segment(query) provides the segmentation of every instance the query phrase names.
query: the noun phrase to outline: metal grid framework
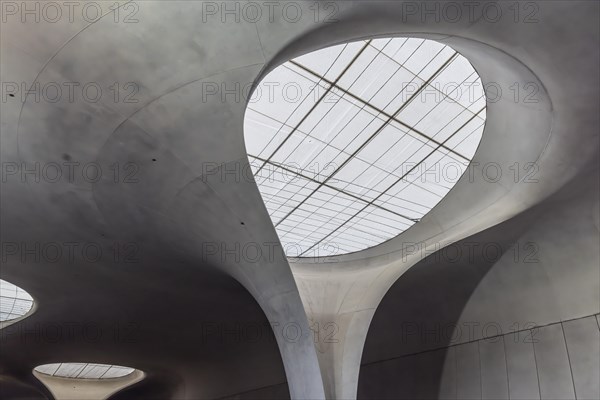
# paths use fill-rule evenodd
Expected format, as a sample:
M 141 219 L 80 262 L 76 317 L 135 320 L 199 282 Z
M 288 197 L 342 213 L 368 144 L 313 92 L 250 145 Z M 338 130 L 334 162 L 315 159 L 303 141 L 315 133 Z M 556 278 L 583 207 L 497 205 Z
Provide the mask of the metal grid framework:
M 485 120 L 485 97 L 481 79 L 467 60 L 451 48 L 434 41 L 410 38 L 395 38 L 354 42 L 335 46 L 304 55 L 279 66 L 263 79 L 249 101 L 244 124 L 246 146 L 254 177 L 286 253 L 289 257 L 307 257 L 337 255 L 363 250 L 395 237 L 417 222 L 443 198 L 466 170 L 482 137 Z
M 19 318 L 27 314 L 33 306 L 33 299 L 26 291 L 11 283 L 0 279 L 0 322 L 8 321 Z
M 121 366 L 100 364 L 88 363 L 55 363 L 51 364 L 47 364 L 36 367 L 35 371 L 44 374 L 57 377 L 77 379 L 106 379 L 123 377 L 132 373 L 136 369 Z

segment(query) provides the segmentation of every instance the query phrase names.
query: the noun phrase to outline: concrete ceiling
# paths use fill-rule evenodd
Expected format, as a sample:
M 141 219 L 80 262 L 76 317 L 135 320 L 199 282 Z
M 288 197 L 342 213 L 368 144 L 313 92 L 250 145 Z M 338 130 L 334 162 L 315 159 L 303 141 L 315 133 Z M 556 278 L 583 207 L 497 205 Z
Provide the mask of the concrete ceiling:
M 271 18 L 221 18 L 223 3 L 146 1 L 122 5 L 120 14 L 112 12 L 93 22 L 76 12 L 75 17 L 37 23 L 2 3 L 0 79 L 18 86 L 74 83 L 103 88 L 100 100 L 93 102 L 78 89 L 71 100 L 66 90 L 54 103 L 48 94 L 7 97 L 5 84 L 1 106 L 2 224 L 3 255 L 1 277 L 29 291 L 39 306 L 32 316 L 3 330 L 0 372 L 10 390 L 50 395 L 30 373 L 36 365 L 60 361 L 97 362 L 136 367 L 149 375 L 131 395 L 182 398 L 215 398 L 286 382 L 293 398 L 355 398 L 362 350 L 375 309 L 393 283 L 425 254 L 407 251 L 406 244 L 448 245 L 496 225 L 542 203 L 566 184 L 598 166 L 598 2 L 539 2 L 534 23 L 515 22 L 508 3 L 494 3 L 505 15 L 496 22 L 485 17 L 469 18 L 465 5 L 459 21 L 425 19 L 401 2 L 323 2 L 315 19 L 315 2 L 280 2 Z M 494 83 L 504 89 L 504 96 L 489 104 L 483 140 L 474 158 L 474 179 L 463 178 L 432 212 L 401 236 L 368 250 L 328 260 L 288 260 L 279 252 L 267 252 L 277 237 L 255 183 L 221 171 L 247 167 L 242 127 L 245 105 L 243 96 L 207 95 L 206 86 L 215 83 L 223 90 L 251 84 L 291 57 L 333 44 L 361 38 L 398 35 L 432 38 L 452 46 L 470 60 L 485 84 Z M 259 341 L 211 342 L 206 325 L 265 324 L 275 324 Z M 52 343 L 46 329 L 57 324 L 62 330 L 74 324 L 77 328 L 91 324 L 104 333 L 97 343 L 81 333 Z M 315 342 L 308 323 L 334 323 L 338 330 L 336 343 Z M 516 162 L 520 168 L 531 162 L 537 163 L 536 185 L 507 173 Z M 515 83 L 537 87 L 535 104 L 506 94 Z M 493 161 L 506 173 L 495 183 L 484 179 L 483 168 Z M 242 255 L 236 247 L 255 242 L 264 251 L 258 260 Z M 280 11 L 287 7 L 297 7 L 303 14 L 297 21 Z M 44 252 L 50 247 L 64 250 L 58 259 Z M 59 165 L 64 176 L 53 180 L 54 162 Z M 327 10 L 334 10 L 336 22 L 326 22 Z M 6 242 L 17 246 L 16 255 L 6 251 Z M 114 336 L 115 326 L 133 333 Z M 41 340 L 22 340 L 33 332 Z M 115 81 L 121 92 L 115 99 Z

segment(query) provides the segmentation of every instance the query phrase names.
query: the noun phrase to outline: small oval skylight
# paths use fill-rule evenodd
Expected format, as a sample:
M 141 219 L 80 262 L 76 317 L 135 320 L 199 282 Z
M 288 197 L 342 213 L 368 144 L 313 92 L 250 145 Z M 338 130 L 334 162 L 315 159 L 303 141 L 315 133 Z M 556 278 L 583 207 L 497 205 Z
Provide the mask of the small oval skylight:
M 443 198 L 466 170 L 481 139 L 485 120 L 486 99 L 480 78 L 468 61 L 451 48 L 434 41 L 414 38 L 394 38 L 352 42 L 323 49 L 291 60 L 274 69 L 257 86 L 248 103 L 244 121 L 245 143 L 252 170 L 263 199 L 287 255 L 293 257 L 309 257 L 335 255 L 358 251 L 377 245 L 398 235 L 417 222 Z
M 23 289 L 7 281 L 0 279 L 0 322 L 10 321 L 24 316 L 33 308 L 33 298 Z
M 134 368 L 112 365 L 89 363 L 55 363 L 51 364 L 47 364 L 36 367 L 34 371 L 47 375 L 57 377 L 77 379 L 106 379 L 123 377 L 129 375 L 135 371 Z

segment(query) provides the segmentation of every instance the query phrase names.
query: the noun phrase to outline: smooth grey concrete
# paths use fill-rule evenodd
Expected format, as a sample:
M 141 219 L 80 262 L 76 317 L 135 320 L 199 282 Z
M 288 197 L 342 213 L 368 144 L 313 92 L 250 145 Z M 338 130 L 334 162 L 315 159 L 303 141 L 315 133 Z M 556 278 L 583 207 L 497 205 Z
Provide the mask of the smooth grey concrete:
M 455 350 L 457 378 L 457 398 L 466 399 L 478 399 L 482 398 L 481 385 L 481 375 L 480 362 L 479 347 L 477 342 L 458 345 Z
M 586 399 L 592 399 L 600 395 L 600 351 L 600 330 L 596 330 L 597 325 L 594 316 L 589 317 L 562 323 L 564 332 L 574 384 L 574 388 L 577 398 Z
M 575 398 L 574 386 L 571 375 L 571 370 L 561 324 L 557 324 L 540 328 L 537 335 L 538 342 L 534 344 L 535 354 L 539 380 L 541 397 L 545 399 L 549 398 L 558 399 L 571 399 Z
M 457 377 L 456 364 L 456 349 L 453 347 L 446 350 L 437 350 L 438 352 L 443 353 L 443 361 L 440 367 L 441 375 L 441 379 L 439 379 L 439 388 L 438 397 L 441 399 L 455 399 L 457 392 L 456 381 Z M 430 368 L 434 374 L 437 370 L 430 365 Z
M 524 400 L 539 399 L 550 400 L 558 398 L 591 400 L 598 398 L 597 379 L 598 368 L 594 363 L 600 356 L 597 348 L 599 329 L 587 323 L 595 317 L 591 316 L 562 323 L 577 325 L 585 337 L 561 339 L 561 322 L 538 328 L 534 331 L 521 331 L 518 336 L 512 333 L 444 348 L 412 354 L 362 365 L 358 396 L 362 399 L 427 399 L 438 398 L 459 400 L 467 398 L 516 399 Z M 587 368 L 581 368 L 581 361 L 574 361 L 564 350 L 565 346 L 571 347 L 574 345 L 587 348 Z M 424 380 L 419 371 L 428 371 L 428 378 Z M 572 368 L 573 378 L 569 372 L 569 364 Z M 575 373 L 580 365 L 579 376 Z
M 94 184 L 84 180 L 34 183 L 11 178 L 2 183 L 2 242 L 29 244 L 56 242 L 99 243 L 108 255 L 114 242 L 139 244 L 139 262 L 34 263 L 13 257 L 2 261 L 2 278 L 22 287 L 40 301 L 36 314 L 6 329 L 45 324 L 93 323 L 107 332 L 117 323 L 140 326 L 134 343 L 103 337 L 104 350 L 80 335 L 63 343 L 25 342 L 17 331 L 2 341 L 1 374 L 8 380 L 49 395 L 32 380 L 31 371 L 36 365 L 70 358 L 131 366 L 147 372 L 147 378 L 118 395 L 169 398 L 216 398 L 289 383 L 291 398 L 356 398 L 363 348 L 374 314 L 392 284 L 426 255 L 407 251 L 406 243 L 446 246 L 512 218 L 536 205 L 543 208 L 548 197 L 587 171 L 598 169 L 598 4 L 594 2 L 539 2 L 538 23 L 514 23 L 510 17 L 493 23 L 485 20 L 436 21 L 405 13 L 404 2 L 337 2 L 336 23 L 324 23 L 327 12 L 314 19 L 313 2 L 297 2 L 305 17 L 290 23 L 280 14 L 254 22 L 204 18 L 206 2 L 139 1 L 135 23 L 114 23 L 111 13 L 92 24 L 81 18 L 50 23 L 23 22 L 18 18 L 1 23 L 1 82 L 96 82 L 106 89 L 116 82 L 138 84 L 137 103 L 69 101 L 64 97 L 55 103 L 10 97 L 1 103 L 1 163 L 96 162 L 110 172 L 110 165 L 132 162 L 138 167 L 136 184 L 115 183 L 108 172 Z M 287 260 L 281 255 L 241 261 L 203 251 L 203 244 L 277 243 L 278 239 L 254 182 L 219 175 L 227 167 L 248 166 L 242 134 L 245 100 L 202 95 L 203 83 L 232 85 L 256 82 L 281 61 L 335 43 L 378 36 L 428 37 L 452 46 L 470 60 L 485 83 L 496 82 L 503 87 L 534 82 L 540 90 L 535 105 L 505 96 L 488 106 L 488 119 L 481 144 L 475 156 L 475 180 L 462 179 L 434 210 L 404 234 L 379 246 L 358 253 L 322 260 Z M 276 324 L 270 341 L 207 344 L 203 323 L 268 322 Z M 567 302 L 536 308 L 539 321 L 597 307 L 594 291 L 583 290 Z M 504 174 L 495 184 L 482 179 L 481 166 L 494 161 L 506 171 L 512 164 L 538 163 L 537 185 Z M 583 254 L 571 264 L 580 268 L 580 260 L 594 260 L 599 219 L 590 206 L 590 236 L 574 241 Z M 554 285 L 596 276 L 579 270 L 548 275 L 537 293 L 552 296 Z M 314 342 L 309 326 L 315 323 L 337 325 L 336 343 Z M 293 340 L 276 326 L 298 326 L 301 335 Z M 547 231 L 547 238 L 561 244 L 573 235 Z M 490 308 L 471 306 L 465 312 L 480 316 Z M 541 345 L 549 363 L 555 359 L 552 346 Z M 456 370 L 457 383 L 471 387 L 466 375 Z M 557 265 L 573 254 L 555 251 Z M 456 363 L 473 361 L 456 349 Z M 511 3 L 496 3 L 507 16 Z M 422 369 L 425 382 L 433 379 Z M 220 169 L 206 170 L 216 162 Z
M 483 340 L 478 342 L 479 346 L 479 352 L 481 375 L 481 399 L 509 399 L 508 388 L 508 382 L 506 370 L 506 364 L 503 340 L 496 339 Z
M 596 300 L 600 297 L 600 250 L 593 245 L 600 237 L 590 217 L 599 192 L 598 171 L 587 170 L 581 178 L 567 186 L 541 206 L 535 207 L 510 220 L 461 241 L 448 248 L 430 255 L 398 280 L 386 295 L 373 321 L 363 356 L 363 362 L 372 362 L 376 360 L 469 341 L 487 336 L 540 326 L 599 313 L 600 305 Z M 420 333 L 439 326 L 437 335 L 422 337 Z M 483 250 L 486 246 L 492 249 L 501 249 L 501 254 L 491 252 L 488 256 Z M 565 241 L 556 238 L 564 233 L 575 240 Z M 397 304 L 405 304 L 400 311 Z M 399 334 L 402 342 L 396 340 Z
M 599 329 L 595 316 L 600 309 L 599 298 L 600 278 L 598 249 L 588 243 L 600 239 L 591 217 L 598 193 L 598 170 L 588 170 L 580 179 L 568 185 L 541 205 L 533 208 L 512 219 L 457 243 L 454 251 L 442 251 L 432 254 L 409 270 L 396 282 L 383 299 L 371 323 L 364 350 L 360 375 L 358 397 L 365 399 L 388 398 L 418 398 L 419 391 L 406 386 L 395 387 L 393 379 L 387 380 L 387 376 L 410 375 L 421 363 L 420 358 L 432 351 L 444 353 L 446 358 L 428 363 L 433 375 L 438 398 L 460 399 L 459 391 L 481 385 L 481 397 L 521 399 L 553 399 L 561 395 L 574 399 L 593 399 L 600 396 L 598 386 L 600 374 Z M 465 368 L 458 373 L 456 354 L 461 355 L 461 345 L 478 343 L 478 368 Z M 490 258 L 479 251 L 473 251 L 472 257 L 467 249 L 480 249 L 487 244 L 498 245 L 504 253 Z M 535 253 L 514 251 L 529 243 L 537 245 Z M 557 240 L 557 233 L 568 235 L 572 240 Z M 379 391 L 386 387 L 394 387 L 389 393 Z M 549 330 L 560 335 L 543 335 Z M 573 394 L 556 391 L 570 390 Z M 562 320 L 564 339 L 560 329 Z
M 515 340 L 515 335 L 511 334 L 504 338 L 507 367 L 507 378 L 509 389 L 510 398 L 519 399 L 540 399 L 539 383 L 533 346 L 529 341 Z

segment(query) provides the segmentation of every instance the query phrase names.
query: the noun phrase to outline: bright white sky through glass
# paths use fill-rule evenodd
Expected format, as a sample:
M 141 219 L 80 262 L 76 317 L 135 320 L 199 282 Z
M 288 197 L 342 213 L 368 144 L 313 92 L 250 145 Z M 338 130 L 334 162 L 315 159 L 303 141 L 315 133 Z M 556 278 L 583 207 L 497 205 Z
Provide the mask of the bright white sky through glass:
M 481 139 L 486 116 L 484 91 L 480 78 L 467 60 L 451 48 L 434 41 L 410 38 L 396 38 L 354 42 L 327 48 L 294 59 L 276 68 L 261 81 L 248 104 L 244 126 L 247 152 L 257 184 L 286 253 L 289 257 L 308 257 L 337 255 L 363 250 L 395 237 L 417 222 L 444 197 L 465 171 Z
M 11 283 L 0 279 L 0 322 L 9 321 L 23 316 L 29 312 L 33 305 L 33 299 L 26 291 Z
M 36 367 L 35 371 L 52 376 L 77 379 L 100 379 L 119 378 L 130 374 L 135 370 L 132 368 L 113 365 L 87 363 L 54 363 L 52 364 L 47 364 Z

